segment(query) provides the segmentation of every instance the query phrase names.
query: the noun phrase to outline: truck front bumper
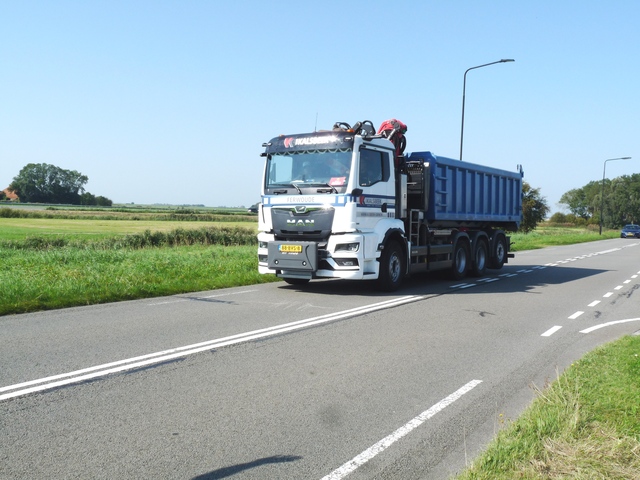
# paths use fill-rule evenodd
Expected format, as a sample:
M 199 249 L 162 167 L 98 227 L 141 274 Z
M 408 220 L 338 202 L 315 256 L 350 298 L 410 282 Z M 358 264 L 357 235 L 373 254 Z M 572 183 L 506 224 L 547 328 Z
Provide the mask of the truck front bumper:
M 365 279 L 377 279 L 379 270 L 379 262 L 375 259 L 380 255 L 371 243 L 367 249 L 367 237 L 359 234 L 332 235 L 326 244 L 316 242 L 300 241 L 286 241 L 274 240 L 273 235 L 265 234 L 258 235 L 259 246 L 258 248 L 259 274 L 274 274 L 280 277 L 309 279 L 316 278 L 337 278 L 358 280 Z M 374 238 L 368 238 L 369 242 L 373 242 Z

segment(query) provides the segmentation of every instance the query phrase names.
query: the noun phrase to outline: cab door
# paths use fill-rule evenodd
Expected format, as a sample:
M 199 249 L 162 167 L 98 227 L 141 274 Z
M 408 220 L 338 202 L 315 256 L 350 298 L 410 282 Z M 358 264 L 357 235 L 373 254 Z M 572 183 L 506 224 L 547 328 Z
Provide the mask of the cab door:
M 362 190 L 357 207 L 357 223 L 360 228 L 373 228 L 378 221 L 383 218 L 395 217 L 395 186 L 391 172 L 392 150 L 370 146 L 362 146 L 359 151 L 359 162 L 357 175 L 357 188 Z

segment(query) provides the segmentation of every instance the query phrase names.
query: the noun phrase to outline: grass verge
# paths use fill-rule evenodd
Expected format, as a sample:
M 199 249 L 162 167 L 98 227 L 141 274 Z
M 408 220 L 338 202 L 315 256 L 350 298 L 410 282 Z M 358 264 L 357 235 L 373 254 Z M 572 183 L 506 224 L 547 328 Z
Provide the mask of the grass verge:
M 604 230 L 601 236 L 598 231 L 593 229 L 574 227 L 561 227 L 547 226 L 543 223 L 535 230 L 526 234 L 522 233 L 511 234 L 512 250 L 514 252 L 527 250 L 538 249 L 553 246 L 568 245 L 621 237 L 619 230 Z
M 640 336 L 626 336 L 617 341 L 594 350 L 568 368 L 555 382 L 538 392 L 537 398 L 524 414 L 501 431 L 487 449 L 457 480 L 498 479 L 640 479 L 640 367 Z
M 3 265 L 0 276 L 0 315 L 10 314 L 151 297 L 261 283 L 275 280 L 269 276 L 258 275 L 255 246 L 193 245 L 191 246 L 101 249 L 70 246 L 40 249 L 16 249 L 0 248 L 0 261 Z
M 151 297 L 261 283 L 275 280 L 275 278 L 258 274 L 257 267 L 255 231 L 251 228 L 233 227 L 210 227 L 197 229 L 177 229 L 167 232 L 149 230 L 139 233 L 88 240 L 62 236 L 31 236 L 21 240 L 3 240 L 0 244 L 0 315 L 4 315 L 75 306 Z

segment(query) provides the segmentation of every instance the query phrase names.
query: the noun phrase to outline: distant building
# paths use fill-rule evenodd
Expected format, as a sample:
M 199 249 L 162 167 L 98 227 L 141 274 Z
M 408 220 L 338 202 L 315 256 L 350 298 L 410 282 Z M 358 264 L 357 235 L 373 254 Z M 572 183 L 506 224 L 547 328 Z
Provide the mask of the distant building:
M 13 201 L 18 201 L 19 199 L 19 197 L 12 191 L 7 188 L 3 190 L 4 195 L 5 193 L 6 200 Z

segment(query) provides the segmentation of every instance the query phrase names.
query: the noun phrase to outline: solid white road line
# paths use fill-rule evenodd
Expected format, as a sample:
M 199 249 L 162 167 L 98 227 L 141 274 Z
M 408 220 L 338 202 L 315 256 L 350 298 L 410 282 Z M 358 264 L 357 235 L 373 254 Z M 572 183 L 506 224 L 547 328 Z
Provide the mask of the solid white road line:
M 439 412 L 457 400 L 470 391 L 482 382 L 481 380 L 473 380 L 468 383 L 407 423 L 388 436 L 384 438 L 325 477 L 321 480 L 340 480 L 377 455 L 385 450 L 394 443 L 406 435 Z
M 171 360 L 214 349 L 280 334 L 316 325 L 397 306 L 421 300 L 424 296 L 405 296 L 382 302 L 284 324 L 243 333 L 208 341 L 118 361 L 39 379 L 25 382 L 0 388 L 0 392 L 15 391 L 0 395 L 0 401 L 36 392 L 85 381 L 110 374 L 117 373 Z
M 640 318 L 631 318 L 633 319 L 628 319 L 624 320 L 614 321 L 598 325 L 582 330 L 579 332 L 586 334 L 599 329 L 613 325 L 620 324 L 637 321 L 640 321 Z

